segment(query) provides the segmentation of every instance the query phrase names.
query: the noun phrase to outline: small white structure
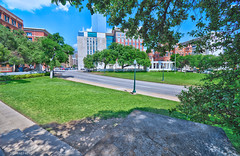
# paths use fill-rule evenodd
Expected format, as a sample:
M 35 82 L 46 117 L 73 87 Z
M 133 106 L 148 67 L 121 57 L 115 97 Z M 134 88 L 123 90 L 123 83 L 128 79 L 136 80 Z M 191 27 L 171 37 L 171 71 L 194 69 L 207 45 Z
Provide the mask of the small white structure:
M 169 71 L 174 70 L 174 62 L 170 61 L 151 61 L 151 65 L 149 69 L 149 71 L 162 71 L 164 70 Z

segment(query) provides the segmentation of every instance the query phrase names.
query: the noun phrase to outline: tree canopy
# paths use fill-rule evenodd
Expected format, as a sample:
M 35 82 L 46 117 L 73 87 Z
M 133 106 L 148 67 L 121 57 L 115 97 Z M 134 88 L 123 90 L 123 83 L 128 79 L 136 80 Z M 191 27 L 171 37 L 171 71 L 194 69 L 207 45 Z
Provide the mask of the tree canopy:
M 112 43 L 109 47 L 109 49 L 105 49 L 99 52 L 98 50 L 95 54 L 91 55 L 93 56 L 86 55 L 88 56 L 84 58 L 84 63 L 86 68 L 94 68 L 97 64 L 98 63 L 104 63 L 104 69 L 106 69 L 106 66 L 109 64 L 114 64 L 118 63 L 122 68 L 123 69 L 128 66 L 130 66 L 134 64 L 134 60 L 136 59 L 139 65 L 141 65 L 147 67 L 151 64 L 147 54 L 144 52 L 131 46 L 124 46 L 120 44 L 116 43 Z
M 127 30 L 128 37 L 139 37 L 144 39 L 144 44 L 149 50 L 154 49 L 159 52 L 164 52 L 172 50 L 183 34 L 178 29 L 184 22 L 190 18 L 197 28 L 188 33 L 197 39 L 190 44 L 195 44 L 196 48 L 195 53 L 202 53 L 208 50 L 213 51 L 219 49 L 223 49 L 223 53 L 219 55 L 218 63 L 213 64 L 215 69 L 221 69 L 208 76 L 203 85 L 192 87 L 187 91 L 183 91 L 179 97 L 181 101 L 179 108 L 185 114 L 192 120 L 205 123 L 220 124 L 233 128 L 240 135 L 240 96 L 240 81 L 240 46 L 240 2 L 236 0 L 167 0 L 163 1 L 149 0 L 88 0 L 87 7 L 93 13 L 98 12 L 109 16 L 108 23 L 112 26 L 120 26 L 122 31 Z M 53 3 L 61 3 L 65 5 L 67 1 L 80 10 L 83 8 L 83 0 L 52 0 Z
M 10 64 L 14 65 L 27 64 L 32 64 L 36 63 L 37 64 L 44 63 L 48 65 L 50 65 L 50 59 L 55 55 L 52 62 L 52 66 L 60 65 L 60 63 L 64 63 L 68 61 L 68 56 L 73 54 L 74 49 L 69 45 L 64 43 L 64 38 L 57 33 L 56 33 L 52 35 L 50 34 L 46 37 L 38 38 L 33 42 L 28 40 L 23 31 L 21 30 L 13 30 L 13 31 L 4 27 L 4 26 L 0 25 L 0 64 Z

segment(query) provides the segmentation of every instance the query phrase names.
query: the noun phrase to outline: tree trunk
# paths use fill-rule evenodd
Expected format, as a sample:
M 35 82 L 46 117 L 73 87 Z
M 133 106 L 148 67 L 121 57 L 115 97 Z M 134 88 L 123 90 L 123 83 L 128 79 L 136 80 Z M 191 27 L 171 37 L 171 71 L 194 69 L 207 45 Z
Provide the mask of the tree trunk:
M 53 70 L 50 70 L 50 77 L 52 80 L 53 76 Z
M 16 68 L 15 63 L 13 66 L 13 72 L 15 72 Z
M 104 62 L 104 74 L 105 76 L 106 65 Z

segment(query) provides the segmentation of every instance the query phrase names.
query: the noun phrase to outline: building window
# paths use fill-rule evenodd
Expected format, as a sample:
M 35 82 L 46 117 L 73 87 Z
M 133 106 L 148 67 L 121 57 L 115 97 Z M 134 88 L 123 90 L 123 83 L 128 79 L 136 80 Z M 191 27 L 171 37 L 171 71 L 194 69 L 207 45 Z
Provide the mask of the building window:
M 1 15 L 2 13 L 0 11 L 0 18 L 1 20 Z
M 95 32 L 88 32 L 88 37 L 97 37 L 97 33 Z
M 5 15 L 4 14 L 5 20 L 5 21 L 9 23 L 9 17 Z
M 27 36 L 32 36 L 32 33 L 30 32 L 26 32 Z
M 129 42 L 129 45 L 131 45 L 131 42 Z
M 128 45 L 127 41 L 126 43 L 125 41 L 125 45 Z
M 122 38 L 122 42 L 124 42 L 124 38 Z
M 120 38 L 118 38 L 118 42 L 120 42 Z
M 141 42 L 144 40 L 140 39 L 140 43 Z
M 16 21 L 12 19 L 12 25 L 15 26 L 16 26 Z
M 22 27 L 22 25 L 18 23 L 18 28 L 21 29 Z
M 28 40 L 32 41 L 32 38 L 28 38 Z
M 78 32 L 78 36 L 84 36 L 84 32 Z
M 137 47 L 139 45 L 138 41 L 137 43 Z
M 133 42 L 133 46 L 135 46 L 135 42 Z

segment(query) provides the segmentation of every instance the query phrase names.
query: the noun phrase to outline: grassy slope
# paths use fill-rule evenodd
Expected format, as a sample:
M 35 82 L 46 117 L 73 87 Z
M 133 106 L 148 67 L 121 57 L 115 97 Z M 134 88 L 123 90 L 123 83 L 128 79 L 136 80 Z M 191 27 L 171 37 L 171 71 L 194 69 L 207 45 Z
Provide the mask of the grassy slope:
M 47 77 L 43 77 L 39 78 L 36 78 L 12 81 L 9 82 L 0 86 L 0 100 L 1 100 L 20 112 L 29 117 L 40 124 L 46 124 L 52 122 L 56 122 L 61 123 L 93 116 L 108 117 L 126 116 L 128 114 L 134 109 L 139 109 L 165 115 L 168 115 L 168 109 L 176 107 L 177 102 L 161 99 L 140 95 L 132 95 L 128 93 L 84 84 L 62 80 L 56 78 L 51 80 Z M 231 130 L 224 126 L 224 129 L 234 146 L 240 151 L 240 137 L 233 134 Z M 178 113 L 173 116 L 180 118 L 182 117 L 180 113 Z
M 137 80 L 148 81 L 154 82 L 171 84 L 180 85 L 193 85 L 201 82 L 199 81 L 206 76 L 204 75 L 206 74 L 192 73 L 187 73 L 177 72 L 176 74 L 173 72 L 164 72 L 164 81 L 162 81 L 162 72 L 137 72 L 136 77 Z M 133 72 L 107 72 L 106 71 L 105 76 L 117 77 L 120 78 L 133 79 Z M 104 74 L 103 72 L 95 72 L 95 74 L 105 75 Z

